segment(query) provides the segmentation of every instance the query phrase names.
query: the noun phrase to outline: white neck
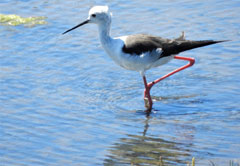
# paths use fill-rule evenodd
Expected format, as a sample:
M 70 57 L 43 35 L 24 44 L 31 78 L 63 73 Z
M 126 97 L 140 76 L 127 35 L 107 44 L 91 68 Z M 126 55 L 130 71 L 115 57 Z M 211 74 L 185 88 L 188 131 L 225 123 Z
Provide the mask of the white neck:
M 116 53 L 115 52 L 114 46 L 115 48 L 116 44 L 115 46 L 116 42 L 116 40 L 114 40 L 110 35 L 110 29 L 111 21 L 107 22 L 105 22 L 101 24 L 98 25 L 100 39 L 101 41 L 101 43 L 103 47 L 106 52 L 116 63 L 120 65 L 119 62 L 118 54 Z
M 106 44 L 108 44 L 112 39 L 110 36 L 110 29 L 111 21 L 107 22 L 105 22 L 98 25 L 99 32 L 99 36 L 102 44 L 105 48 Z

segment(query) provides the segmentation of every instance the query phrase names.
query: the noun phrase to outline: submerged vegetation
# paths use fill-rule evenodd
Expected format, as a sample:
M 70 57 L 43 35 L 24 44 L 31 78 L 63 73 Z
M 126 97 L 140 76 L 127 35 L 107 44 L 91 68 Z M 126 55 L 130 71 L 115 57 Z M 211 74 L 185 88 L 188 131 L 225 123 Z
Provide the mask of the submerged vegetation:
M 158 162 L 156 166 L 166 166 L 169 164 L 166 165 L 163 160 L 162 157 L 160 157 Z M 196 165 L 195 164 L 195 158 L 193 157 L 191 162 L 186 162 L 186 165 L 189 166 L 198 166 Z M 240 166 L 240 163 L 237 162 L 237 163 L 232 160 L 230 162 L 229 160 L 229 165 L 227 166 Z M 210 166 L 223 166 L 221 165 L 215 164 L 214 162 L 210 161 L 208 162 L 210 162 L 209 165 Z M 131 166 L 134 166 L 133 162 L 132 164 L 131 162 Z
M 23 25 L 31 27 L 36 25 L 40 25 L 48 23 L 44 20 L 47 18 L 43 16 L 33 17 L 23 17 L 16 15 L 12 14 L 10 15 L 0 14 L 0 24 L 3 25 L 15 26 L 19 25 Z

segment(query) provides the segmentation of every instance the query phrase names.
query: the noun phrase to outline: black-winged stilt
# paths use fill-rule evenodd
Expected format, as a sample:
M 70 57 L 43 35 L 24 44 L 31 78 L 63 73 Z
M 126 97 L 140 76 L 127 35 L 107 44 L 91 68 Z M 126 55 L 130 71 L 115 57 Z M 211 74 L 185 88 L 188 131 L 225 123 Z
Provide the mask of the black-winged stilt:
M 195 61 L 194 58 L 182 57 L 176 55 L 184 51 L 212 44 L 218 43 L 223 41 L 204 40 L 200 41 L 194 41 L 186 40 L 183 33 L 180 37 L 172 40 L 150 35 L 143 34 L 139 34 L 124 36 L 113 38 L 110 36 L 111 14 L 109 11 L 108 6 L 95 6 L 90 9 L 89 14 L 87 20 L 68 30 L 63 33 L 64 34 L 77 28 L 85 24 L 90 23 L 94 23 L 98 25 L 100 39 L 102 45 L 104 49 L 107 53 L 117 64 L 126 69 L 140 72 L 144 82 L 145 87 L 144 96 L 146 111 L 151 112 L 153 103 L 150 94 L 150 90 L 153 85 L 175 73 L 187 68 L 193 65 Z M 183 60 L 189 61 L 189 63 L 152 82 L 148 83 L 145 76 L 145 71 L 151 68 L 160 66 L 168 62 L 173 58 Z

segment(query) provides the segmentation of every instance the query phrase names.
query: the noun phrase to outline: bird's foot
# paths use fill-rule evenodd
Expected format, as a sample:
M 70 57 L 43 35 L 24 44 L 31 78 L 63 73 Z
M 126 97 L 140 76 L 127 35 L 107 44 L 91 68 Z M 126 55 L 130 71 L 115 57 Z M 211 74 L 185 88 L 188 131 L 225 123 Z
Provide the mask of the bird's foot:
M 145 97 L 144 99 L 144 103 L 146 108 L 149 108 L 149 102 L 148 98 Z
M 153 105 L 151 98 L 150 97 L 150 101 L 146 96 L 144 99 L 144 101 L 146 110 L 145 111 L 146 113 L 150 113 L 152 109 L 152 105 Z
M 146 114 L 150 114 L 152 110 L 152 108 L 148 108 L 144 111 Z

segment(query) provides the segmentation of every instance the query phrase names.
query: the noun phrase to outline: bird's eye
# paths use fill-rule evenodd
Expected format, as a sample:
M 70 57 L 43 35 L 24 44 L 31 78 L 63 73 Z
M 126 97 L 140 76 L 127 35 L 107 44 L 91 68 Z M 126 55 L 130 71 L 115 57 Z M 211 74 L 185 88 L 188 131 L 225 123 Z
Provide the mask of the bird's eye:
M 96 17 L 96 14 L 93 14 L 90 16 L 95 17 Z

